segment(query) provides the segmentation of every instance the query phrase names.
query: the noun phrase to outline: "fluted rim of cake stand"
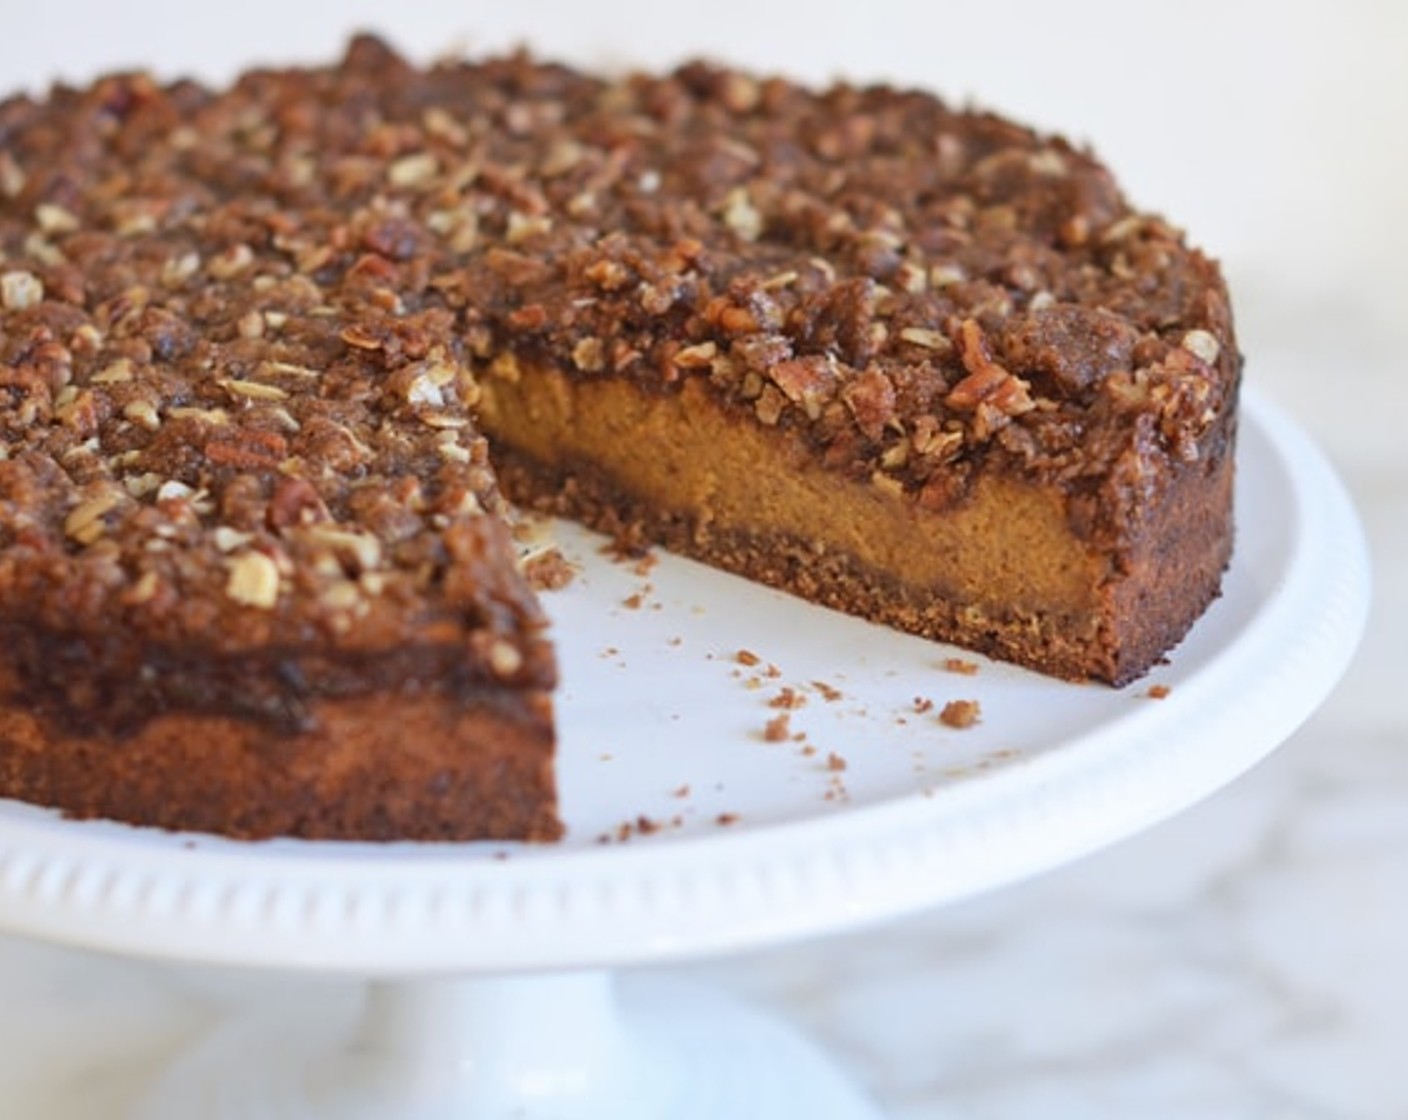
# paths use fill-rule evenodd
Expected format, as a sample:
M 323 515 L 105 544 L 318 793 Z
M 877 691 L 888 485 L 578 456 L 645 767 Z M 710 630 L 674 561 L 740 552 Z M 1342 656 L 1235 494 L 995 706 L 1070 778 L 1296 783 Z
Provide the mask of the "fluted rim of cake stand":
M 610 966 L 720 953 L 848 928 L 972 895 L 1068 862 L 1172 815 L 1232 780 L 1282 743 L 1323 701 L 1350 661 L 1366 621 L 1370 584 L 1364 536 L 1347 494 L 1325 459 L 1294 423 L 1257 393 L 1247 392 L 1243 408 L 1243 455 L 1250 434 L 1282 491 L 1275 510 L 1239 510 L 1239 518 L 1286 518 L 1293 544 L 1250 622 L 1180 684 L 1178 705 L 1147 704 L 1096 726 L 1031 761 L 924 797 L 922 793 L 779 824 L 730 830 L 669 843 L 535 851 L 532 859 L 484 858 L 452 844 L 407 860 L 398 850 L 310 843 L 192 845 L 176 837 L 90 822 L 55 822 L 51 814 L 22 805 L 0 816 L 0 929 L 115 952 L 206 962 L 387 976 Z

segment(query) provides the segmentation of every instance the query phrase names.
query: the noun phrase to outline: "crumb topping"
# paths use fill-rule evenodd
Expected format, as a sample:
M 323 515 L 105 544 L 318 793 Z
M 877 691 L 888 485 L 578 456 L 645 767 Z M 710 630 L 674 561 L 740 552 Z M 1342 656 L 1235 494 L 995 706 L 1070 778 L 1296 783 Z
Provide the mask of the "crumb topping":
M 766 742 L 773 743 L 787 741 L 791 735 L 790 715 L 786 710 L 767 720 L 764 728 L 763 737 Z
M 544 361 L 582 378 L 627 377 L 661 393 L 698 379 L 730 408 L 802 441 L 832 467 L 933 508 L 954 500 L 979 461 L 1139 496 L 1151 447 L 1173 463 L 1199 457 L 1240 369 L 1225 292 L 1215 267 L 1161 219 L 1132 211 L 1099 163 L 1067 143 L 914 91 L 837 85 L 822 92 L 697 62 L 662 76 L 592 77 L 521 55 L 417 69 L 365 36 L 334 67 L 249 72 L 224 91 L 132 74 L 0 103 L 0 579 L 7 641 L 37 626 L 100 646 L 147 682 L 172 677 L 140 651 L 160 648 L 173 667 L 217 630 L 232 660 L 278 654 L 239 694 L 253 711 L 286 704 L 287 681 L 318 672 L 340 689 L 407 668 L 385 654 L 412 645 L 450 677 L 544 684 L 553 677 L 539 613 L 525 587 L 497 565 L 514 548 L 498 522 L 503 507 L 473 415 L 481 378 L 518 378 L 525 362 Z M 92 676 L 76 648 L 21 651 L 43 679 L 70 699 L 117 688 Z M 188 701 L 217 685 L 193 675 L 178 696 L 138 682 L 119 699 L 132 708 Z M 335 672 L 306 659 L 330 649 Z
M 981 706 L 977 700 L 961 699 L 947 702 L 938 715 L 939 722 L 950 728 L 962 730 L 970 728 L 979 722 L 981 715 Z

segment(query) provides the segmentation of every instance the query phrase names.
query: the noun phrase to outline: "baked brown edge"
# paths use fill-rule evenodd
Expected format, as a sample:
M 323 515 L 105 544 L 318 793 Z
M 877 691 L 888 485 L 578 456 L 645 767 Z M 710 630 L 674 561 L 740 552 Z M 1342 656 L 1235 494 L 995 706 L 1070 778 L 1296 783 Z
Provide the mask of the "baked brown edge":
M 519 694 L 466 700 L 435 695 L 370 695 L 313 702 L 309 728 L 295 734 L 248 719 L 213 713 L 174 712 L 157 715 L 129 733 L 60 733 L 14 701 L 0 708 L 0 795 L 60 810 L 72 819 L 103 818 L 172 830 L 216 833 L 243 840 L 287 836 L 307 839 L 404 840 L 555 840 L 564 832 L 556 811 L 552 706 L 547 692 L 532 689 Z

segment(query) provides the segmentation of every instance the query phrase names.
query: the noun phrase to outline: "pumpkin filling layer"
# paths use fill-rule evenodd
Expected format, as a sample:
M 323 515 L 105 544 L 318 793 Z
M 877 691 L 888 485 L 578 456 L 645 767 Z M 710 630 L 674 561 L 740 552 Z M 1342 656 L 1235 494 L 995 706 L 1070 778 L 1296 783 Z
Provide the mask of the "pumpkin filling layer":
M 688 381 L 677 392 L 649 394 L 621 380 L 575 378 L 560 372 L 498 361 L 482 379 L 481 424 L 493 440 L 501 478 L 514 497 L 614 531 L 649 540 L 832 606 L 930 637 L 961 642 L 1017 661 L 1079 676 L 1092 648 L 1112 637 L 1110 582 L 1115 559 L 1073 535 L 1062 491 L 1011 478 L 984 476 L 946 510 L 932 511 L 882 481 L 854 481 L 813 461 L 800 441 L 717 403 L 698 382 Z

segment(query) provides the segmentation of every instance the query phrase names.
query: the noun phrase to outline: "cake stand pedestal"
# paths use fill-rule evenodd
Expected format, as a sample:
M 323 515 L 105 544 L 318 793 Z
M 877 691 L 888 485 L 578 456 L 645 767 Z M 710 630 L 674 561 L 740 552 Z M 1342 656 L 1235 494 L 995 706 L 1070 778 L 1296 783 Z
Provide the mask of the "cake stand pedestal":
M 545 975 L 483 978 L 437 978 L 372 982 L 360 1011 L 340 1022 L 325 1015 L 302 1022 L 274 1014 L 239 1017 L 190 1051 L 161 1078 L 132 1120 L 369 1120 L 446 1120 L 463 1117 L 541 1120 L 716 1120 L 720 1117 L 756 1120 L 798 1115 L 821 1120 L 880 1120 L 880 1115 L 818 1052 L 776 1021 L 697 986 L 680 983 L 622 984 L 606 969 Z
M 1237 551 L 1219 600 L 1149 683 L 1121 691 L 1067 684 L 984 661 L 977 676 L 944 674 L 946 651 L 666 556 L 651 567 L 605 560 L 598 540 L 564 525 L 554 531 L 581 574 L 550 602 L 562 660 L 559 774 L 567 839 L 551 846 L 241 842 L 63 819 L 37 807 L 0 801 L 0 930 L 112 952 L 243 968 L 320 973 L 370 981 L 360 1010 L 238 1018 L 176 1060 L 144 1096 L 133 1120 L 452 1120 L 676 1120 L 805 1116 L 818 1120 L 878 1120 L 879 1114 L 810 1047 L 770 1019 L 706 992 L 612 970 L 773 945 L 882 920 L 1014 882 L 1111 844 L 1208 796 L 1273 750 L 1319 705 L 1347 666 L 1368 614 L 1369 582 L 1364 537 L 1343 488 L 1315 449 L 1276 409 L 1248 393 L 1239 452 Z M 979 700 L 983 722 L 961 733 L 940 725 L 931 710 L 956 697 Z M 762 732 L 781 710 L 789 716 L 783 737 Z

